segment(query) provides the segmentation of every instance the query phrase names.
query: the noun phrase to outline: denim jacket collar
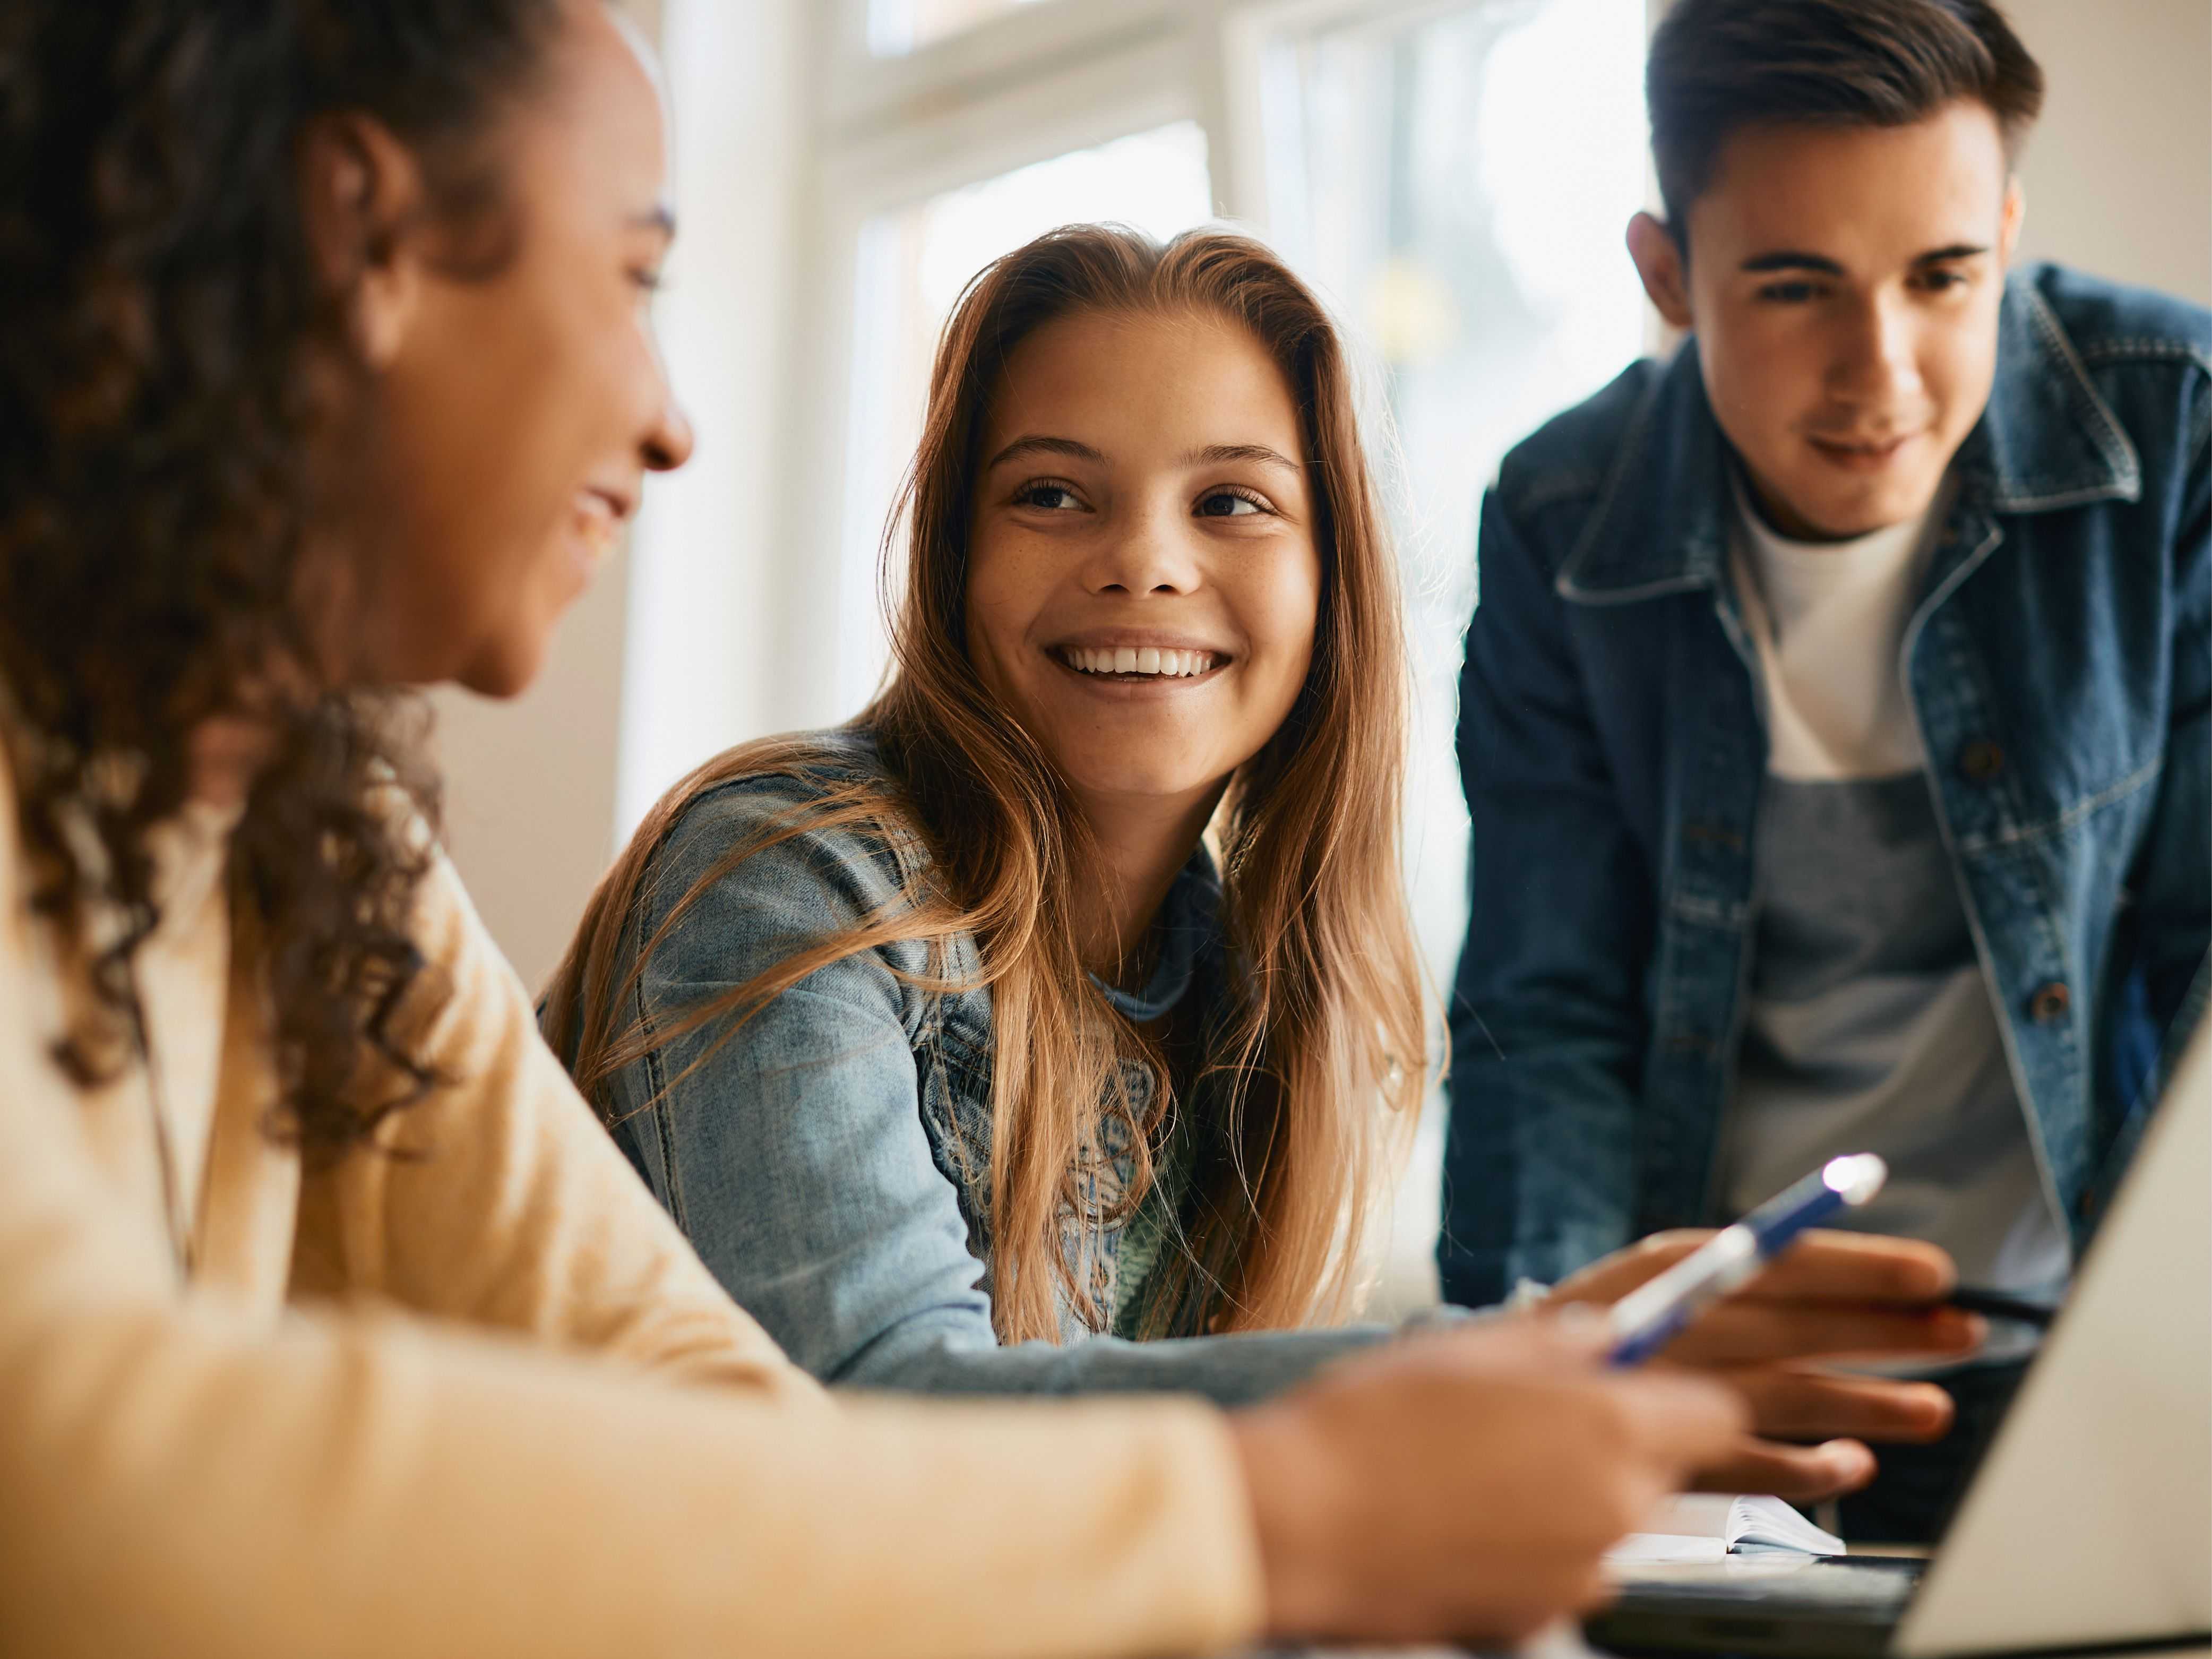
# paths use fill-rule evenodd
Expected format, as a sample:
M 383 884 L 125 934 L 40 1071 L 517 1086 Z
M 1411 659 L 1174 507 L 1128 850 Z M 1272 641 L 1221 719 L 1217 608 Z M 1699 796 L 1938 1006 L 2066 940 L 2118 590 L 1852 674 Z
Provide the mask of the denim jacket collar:
M 1730 504 L 1728 448 L 1706 398 L 1693 340 L 1686 340 L 1642 399 L 1585 527 L 1560 568 L 1555 586 L 1563 598 L 1583 604 L 1618 605 L 1719 584 L 1727 557 Z M 2083 363 L 2045 301 L 2023 279 L 2010 283 L 2000 309 L 1998 366 L 1988 405 L 1958 453 L 1961 507 L 2014 514 L 2047 511 L 2106 499 L 2137 500 L 2142 488 L 2141 460 L 2121 424 L 2092 384 Z
M 1093 975 L 1093 981 L 1114 1007 L 1129 1020 L 1140 1024 L 1162 1018 L 1180 1003 L 1194 979 L 1200 955 L 1216 936 L 1220 884 L 1207 848 L 1202 842 L 1173 882 L 1158 916 L 1159 956 L 1144 988 L 1135 993 L 1121 990 Z

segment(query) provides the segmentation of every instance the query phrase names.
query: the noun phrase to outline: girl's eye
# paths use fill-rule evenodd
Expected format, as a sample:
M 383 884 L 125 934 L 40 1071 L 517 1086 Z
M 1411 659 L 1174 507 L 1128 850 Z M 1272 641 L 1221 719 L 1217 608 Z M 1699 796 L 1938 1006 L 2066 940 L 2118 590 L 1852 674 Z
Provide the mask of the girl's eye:
M 665 280 L 663 272 L 657 269 L 636 269 L 629 272 L 630 280 L 641 290 L 648 295 L 658 293 L 663 288 Z
M 1045 479 L 1027 483 L 1016 492 L 1013 500 L 1016 504 L 1052 512 L 1073 510 L 1080 507 L 1080 503 L 1071 487 Z
M 1250 515 L 1267 512 L 1268 508 L 1262 499 L 1255 495 L 1236 489 L 1222 489 L 1209 492 L 1200 499 L 1196 509 L 1199 516 L 1222 517 Z

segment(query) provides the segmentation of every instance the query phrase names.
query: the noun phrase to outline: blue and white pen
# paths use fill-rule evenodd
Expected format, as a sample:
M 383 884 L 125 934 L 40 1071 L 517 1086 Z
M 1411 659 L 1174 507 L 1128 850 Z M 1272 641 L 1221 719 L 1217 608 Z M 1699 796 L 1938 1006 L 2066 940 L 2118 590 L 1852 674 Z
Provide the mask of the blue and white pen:
M 1609 1316 L 1613 1340 L 1608 1359 L 1614 1367 L 1634 1366 L 1651 1357 L 1707 1306 L 1744 1285 L 1803 1231 L 1844 1208 L 1863 1206 L 1880 1190 L 1887 1177 L 1887 1164 L 1876 1154 L 1839 1156 L 1723 1231 L 1702 1247 L 1614 1304 Z

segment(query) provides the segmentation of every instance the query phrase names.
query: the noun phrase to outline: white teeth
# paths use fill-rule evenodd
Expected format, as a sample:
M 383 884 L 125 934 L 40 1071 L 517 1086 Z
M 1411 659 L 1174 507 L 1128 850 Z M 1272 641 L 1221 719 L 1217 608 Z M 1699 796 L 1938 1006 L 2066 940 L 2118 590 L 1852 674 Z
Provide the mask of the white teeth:
M 1096 648 L 1068 647 L 1061 654 L 1069 665 L 1085 672 L 1104 674 L 1139 674 L 1159 677 L 1194 678 L 1212 669 L 1216 659 L 1211 653 L 1143 647 Z

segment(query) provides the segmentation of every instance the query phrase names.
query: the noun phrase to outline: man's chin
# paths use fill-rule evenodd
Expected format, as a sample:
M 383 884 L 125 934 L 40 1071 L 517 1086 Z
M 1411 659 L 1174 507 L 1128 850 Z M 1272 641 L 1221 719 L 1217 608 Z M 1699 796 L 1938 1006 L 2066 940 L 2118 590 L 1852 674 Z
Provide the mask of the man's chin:
M 1788 532 L 1805 540 L 1840 541 L 1857 538 L 1920 518 L 1928 512 L 1941 489 L 1940 475 L 1932 479 L 1858 490 L 1808 492 L 1805 504 L 1791 503 L 1798 524 Z

